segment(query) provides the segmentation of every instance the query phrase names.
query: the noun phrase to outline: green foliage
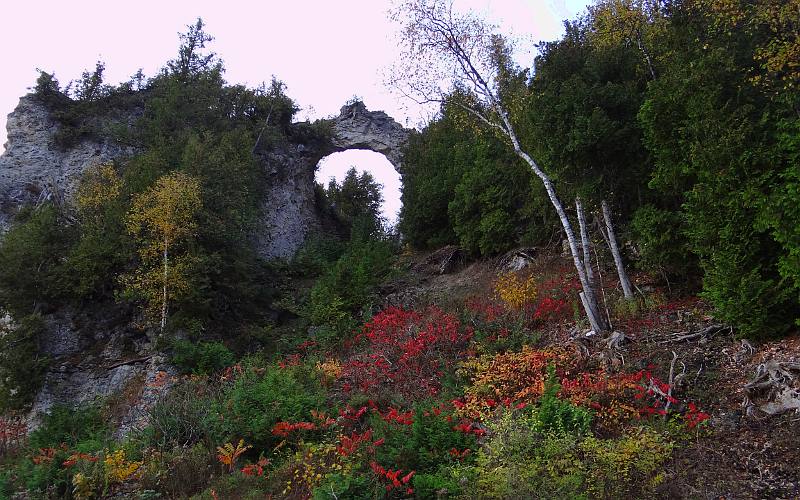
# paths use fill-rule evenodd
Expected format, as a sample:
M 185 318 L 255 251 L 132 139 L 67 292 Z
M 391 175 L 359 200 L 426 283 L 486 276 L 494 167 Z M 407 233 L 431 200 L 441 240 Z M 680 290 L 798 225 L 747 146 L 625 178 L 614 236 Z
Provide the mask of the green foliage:
M 465 127 L 457 106 L 450 101 L 442 107 L 442 116 L 431 124 L 421 133 L 411 137 L 404 159 L 404 168 L 400 230 L 409 243 L 418 248 L 431 248 L 457 242 L 472 254 L 491 255 L 508 249 L 521 242 L 539 241 L 549 237 L 548 216 L 540 217 L 542 202 L 546 200 L 543 189 L 533 185 L 532 174 L 506 146 L 493 135 Z M 454 101 L 463 97 L 455 93 L 449 100 Z M 539 224 L 539 220 L 546 221 L 544 225 Z
M 49 365 L 49 359 L 40 353 L 40 338 L 45 328 L 44 322 L 41 316 L 37 314 L 33 314 L 20 319 L 16 325 L 4 325 L 0 322 L 0 414 L 10 410 L 26 409 L 32 402 L 41 386 L 47 369 Z
M 448 114 L 444 114 L 441 120 L 432 122 L 422 133 L 411 135 L 404 157 L 404 170 L 401 199 L 402 203 L 399 225 L 400 230 L 409 243 L 418 248 L 433 248 L 458 241 L 448 215 L 448 203 L 452 198 L 463 171 L 462 160 L 467 139 L 463 133 L 459 133 Z
M 490 437 L 479 451 L 474 466 L 452 469 L 465 488 L 464 494 L 478 498 L 627 498 L 644 496 L 664 479 L 660 469 L 669 458 L 672 447 L 653 431 L 644 429 L 619 438 L 602 440 L 589 436 L 583 438 L 571 433 L 542 433 L 537 432 L 538 418 L 535 411 L 517 413 L 508 411 L 501 414 L 490 426 Z
M 234 364 L 236 360 L 232 352 L 223 344 L 219 342 L 200 342 L 196 343 L 186 340 L 176 340 L 173 344 L 172 349 L 171 362 L 183 373 L 189 373 L 197 375 L 209 375 Z
M 338 217 L 351 228 L 358 219 L 364 218 L 380 223 L 380 206 L 383 201 L 381 190 L 382 186 L 377 182 L 369 172 L 365 171 L 359 175 L 355 167 L 350 167 L 341 183 L 338 183 L 332 178 L 324 192 L 328 202 L 334 209 Z
M 295 255 L 292 262 L 292 272 L 298 276 L 309 277 L 318 277 L 339 259 L 345 250 L 347 242 L 342 241 L 338 238 L 327 236 L 321 236 L 319 237 L 310 237 L 299 250 Z
M 143 437 L 145 442 L 162 450 L 190 446 L 200 443 L 213 450 L 215 444 L 220 442 L 216 425 L 220 415 L 216 412 L 220 396 L 219 388 L 208 377 L 198 377 L 176 385 L 158 400 L 150 411 L 150 421 Z
M 753 38 L 742 31 L 719 32 L 709 20 L 709 11 L 698 5 L 677 12 L 674 28 L 664 43 L 677 49 L 669 61 L 669 70 L 649 86 L 647 98 L 638 115 L 644 129 L 645 142 L 655 161 L 651 184 L 662 196 L 678 198 L 671 203 L 684 223 L 683 237 L 672 241 L 672 245 L 686 245 L 699 259 L 704 275 L 703 294 L 715 306 L 719 318 L 734 325 L 744 335 L 755 337 L 785 332 L 800 315 L 800 306 L 792 280 L 792 244 L 781 227 L 796 226 L 791 208 L 786 219 L 774 209 L 792 196 L 792 170 L 797 150 L 780 130 L 797 119 L 788 102 L 751 84 L 749 75 L 753 64 Z
M 312 324 L 329 329 L 323 336 L 332 340 L 341 339 L 357 325 L 356 315 L 361 311 L 369 311 L 374 301 L 373 296 L 375 288 L 390 275 L 397 249 L 396 244 L 390 237 L 383 235 L 358 237 L 351 241 L 337 261 L 330 266 L 327 272 L 320 277 L 311 290 L 309 305 L 309 316 Z
M 450 449 L 461 451 L 469 449 L 472 454 L 477 448 L 476 439 L 472 436 L 455 430 L 453 422 L 446 420 L 450 413 L 444 411 L 438 415 L 433 412 L 431 405 L 417 404 L 414 409 L 413 423 L 409 426 L 386 422 L 378 416 L 372 416 L 371 422 L 376 438 L 382 438 L 386 441 L 377 449 L 376 457 L 377 463 L 392 464 L 407 471 L 414 470 L 420 473 L 434 473 L 439 470 L 440 466 L 451 461 Z M 472 456 L 468 454 L 466 459 L 471 462 Z
M 456 497 L 461 493 L 462 489 L 454 478 L 449 474 L 444 473 L 436 474 L 415 474 L 412 480 L 415 498 L 424 499 L 434 499 L 441 498 L 441 492 L 446 491 L 448 495 Z
M 685 276 L 691 271 L 696 269 L 692 266 L 694 257 L 686 246 L 676 244 L 681 238 L 685 229 L 685 225 L 680 214 L 673 211 L 659 209 L 652 205 L 645 205 L 636 210 L 630 224 L 630 230 L 637 244 L 640 255 L 638 266 L 644 270 L 659 269 L 670 275 Z
M 271 433 L 273 426 L 280 421 L 295 422 L 309 420 L 311 410 L 321 410 L 325 401 L 325 393 L 321 383 L 321 379 L 313 365 L 303 364 L 282 368 L 272 364 L 266 365 L 254 358 L 243 362 L 243 372 L 225 392 L 217 410 L 225 419 L 219 423 L 224 438 L 221 442 L 231 441 L 241 438 L 258 448 L 269 449 L 278 441 Z
M 538 422 L 537 429 L 545 433 L 553 433 L 562 435 L 569 434 L 585 435 L 589 433 L 591 422 L 591 413 L 584 408 L 578 407 L 557 397 L 561 388 L 556 375 L 554 364 L 549 364 L 544 389 L 536 416 Z
M 561 40 L 543 44 L 541 52 L 534 62 L 534 76 L 527 96 L 515 114 L 520 126 L 521 139 L 548 173 L 554 177 L 559 194 L 564 199 L 572 199 L 577 195 L 597 206 L 603 197 L 611 200 L 622 212 L 622 222 L 628 220 L 633 206 L 640 203 L 649 172 L 647 168 L 648 154 L 641 141 L 642 132 L 636 118 L 646 88 L 647 72 L 641 71 L 642 59 L 639 49 L 630 43 L 602 43 L 591 36 L 599 31 L 592 17 L 566 24 L 566 33 Z
M 102 449 L 110 437 L 110 431 L 99 408 L 95 406 L 86 406 L 74 408 L 62 406 L 55 406 L 43 417 L 41 426 L 29 435 L 29 445 L 32 449 L 49 448 L 57 448 L 63 443 L 69 447 L 85 453 L 93 452 Z
M 130 272 L 136 248 L 124 225 L 133 201 L 149 190 L 158 179 L 180 172 L 197 178 L 203 194 L 203 206 L 196 218 L 195 238 L 184 249 L 187 291 L 175 297 L 169 312 L 175 325 L 196 324 L 199 329 L 220 326 L 235 333 L 241 324 L 262 319 L 270 310 L 273 277 L 256 255 L 250 239 L 260 208 L 267 179 L 252 152 L 292 141 L 318 142 L 329 133 L 324 126 L 295 126 L 290 123 L 297 109 L 279 80 L 255 89 L 225 84 L 221 62 L 205 48 L 211 37 L 205 33 L 200 19 L 181 38 L 179 53 L 158 76 L 146 81 L 140 72 L 118 88 L 104 84 L 102 62 L 63 92 L 54 76 L 41 71 L 34 94 L 50 108 L 58 124 L 55 141 L 64 148 L 91 136 L 112 136 L 138 152 L 113 168 L 117 173 L 115 194 L 82 206 L 80 193 L 75 207 L 53 207 L 46 205 L 20 215 L 0 247 L 0 303 L 18 317 L 70 301 L 78 304 L 124 298 L 118 277 Z M 109 179 L 89 169 L 79 189 L 103 192 Z M 115 123 L 119 116 L 136 116 L 135 123 Z
M 327 500 L 332 497 L 331 491 L 339 498 L 375 498 L 376 492 L 374 481 L 369 477 L 362 475 L 331 474 L 327 476 L 322 484 L 314 489 L 312 498 L 315 500 Z
M 22 317 L 37 311 L 57 305 L 70 291 L 63 287 L 64 270 L 60 256 L 65 254 L 74 236 L 71 228 L 67 226 L 58 209 L 51 204 L 45 204 L 38 208 L 29 210 L 18 215 L 13 226 L 0 242 L 0 304 L 17 317 Z
M 460 245 L 471 254 L 492 255 L 506 250 L 519 243 L 525 226 L 531 222 L 526 216 L 533 196 L 531 185 L 532 177 L 530 171 L 510 153 L 504 145 L 490 138 L 482 138 L 472 143 L 473 153 L 472 164 L 467 167 L 455 188 L 454 196 L 448 207 L 448 213 Z

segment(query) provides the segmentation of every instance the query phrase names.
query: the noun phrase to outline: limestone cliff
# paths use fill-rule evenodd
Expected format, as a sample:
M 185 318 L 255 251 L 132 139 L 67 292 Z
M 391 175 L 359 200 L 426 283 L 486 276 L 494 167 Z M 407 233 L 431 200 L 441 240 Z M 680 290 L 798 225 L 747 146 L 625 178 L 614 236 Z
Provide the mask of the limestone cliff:
M 7 125 L 8 138 L 4 152 L 0 157 L 0 235 L 7 230 L 12 218 L 22 207 L 55 198 L 65 199 L 71 196 L 83 171 L 92 166 L 131 154 L 132 150 L 116 143 L 109 138 L 83 141 L 66 150 L 61 150 L 54 144 L 54 135 L 60 126 L 47 108 L 32 95 L 21 97 L 18 107 L 8 116 Z

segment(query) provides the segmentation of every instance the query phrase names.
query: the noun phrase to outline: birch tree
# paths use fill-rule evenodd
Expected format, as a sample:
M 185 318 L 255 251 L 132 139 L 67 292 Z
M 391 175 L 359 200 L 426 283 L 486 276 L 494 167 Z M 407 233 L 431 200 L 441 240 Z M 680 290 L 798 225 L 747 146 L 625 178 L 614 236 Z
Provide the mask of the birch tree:
M 510 49 L 506 40 L 495 31 L 495 27 L 471 14 L 463 14 L 455 12 L 451 0 L 406 0 L 398 4 L 392 14 L 393 19 L 401 24 L 401 40 L 402 56 L 392 73 L 390 83 L 404 95 L 420 103 L 442 103 L 454 89 L 466 90 L 471 99 L 458 99 L 455 103 L 474 119 L 492 129 L 512 147 L 515 154 L 526 163 L 542 183 L 557 214 L 569 244 L 571 255 L 583 290 L 581 299 L 593 328 L 603 330 L 608 328 L 599 310 L 597 299 L 587 273 L 579 242 L 564 206 L 558 196 L 552 179 L 523 147 L 516 132 L 509 113 L 509 99 L 504 94 L 501 83 L 507 74 Z
M 191 266 L 188 255 L 177 253 L 177 248 L 194 235 L 197 227 L 195 219 L 202 206 L 199 180 L 180 171 L 160 177 L 150 189 L 134 197 L 126 222 L 127 231 L 136 239 L 141 263 L 139 269 L 122 279 L 128 292 L 145 300 L 147 314 L 153 318 L 160 317 L 160 327 L 162 334 L 166 326 L 170 302 L 186 293 L 189 288 L 188 272 Z

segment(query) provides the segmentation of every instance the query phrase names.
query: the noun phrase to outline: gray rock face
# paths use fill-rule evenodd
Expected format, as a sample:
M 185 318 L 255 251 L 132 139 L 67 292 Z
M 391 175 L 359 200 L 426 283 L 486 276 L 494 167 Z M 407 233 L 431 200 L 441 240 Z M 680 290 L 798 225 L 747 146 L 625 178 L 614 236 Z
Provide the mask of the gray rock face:
M 108 311 L 108 317 L 92 317 L 64 310 L 45 317 L 47 327 L 40 341 L 42 352 L 52 360 L 41 389 L 35 398 L 28 419 L 30 429 L 34 429 L 39 425 L 42 415 L 49 412 L 55 405 L 76 406 L 98 402 L 107 402 L 112 406 L 118 435 L 122 436 L 145 423 L 147 411 L 171 385 L 176 372 L 162 355 L 154 351 L 147 337 L 143 333 L 128 326 L 119 311 Z
M 53 144 L 53 136 L 60 126 L 51 116 L 47 108 L 30 94 L 21 98 L 19 104 L 8 117 L 7 126 L 8 139 L 5 152 L 0 158 L 0 236 L 7 230 L 11 220 L 21 207 L 56 197 L 69 198 L 74 192 L 81 174 L 89 167 L 121 157 L 131 153 L 111 141 L 85 141 L 66 151 L 61 151 Z
M 398 172 L 402 174 L 402 151 L 408 141 L 410 130 L 406 129 L 382 111 L 369 112 L 362 102 L 356 102 L 342 107 L 339 116 L 333 119 L 333 128 L 334 132 L 333 145 L 336 151 L 342 151 L 348 149 L 365 149 L 384 154 L 395 167 Z
M 123 324 L 111 324 L 63 310 L 46 317 L 47 327 L 41 340 L 42 350 L 53 361 L 42 388 L 36 398 L 30 417 L 31 428 L 35 428 L 41 413 L 47 412 L 56 404 L 76 405 L 108 397 L 116 402 L 120 433 L 124 434 L 142 423 L 148 409 L 169 386 L 174 371 L 142 335 Z M 319 161 L 325 155 L 348 149 L 368 149 L 384 154 L 402 174 L 402 151 L 411 133 L 382 112 L 369 112 L 361 102 L 343 107 L 339 116 L 331 120 L 334 135 L 329 142 L 311 138 L 313 144 L 302 143 L 303 139 L 294 139 L 256 152 L 269 178 L 259 226 L 253 238 L 260 256 L 267 259 L 288 258 L 294 255 L 310 234 L 321 230 L 322 220 L 316 203 L 314 174 Z M 29 94 L 21 98 L 18 107 L 7 117 L 8 139 L 5 152 L 0 158 L 0 239 L 21 207 L 52 199 L 67 200 L 74 194 L 83 171 L 93 166 L 132 155 L 135 151 L 118 145 L 110 138 L 83 141 L 63 152 L 54 145 L 54 136 L 60 126 L 52 117 L 48 109 Z M 296 123 L 297 131 L 309 125 Z
M 320 229 L 320 221 L 317 215 L 314 191 L 314 169 L 321 156 L 320 152 L 299 144 L 287 144 L 261 154 L 262 163 L 269 176 L 268 186 L 261 208 L 261 214 L 254 239 L 258 254 L 264 259 L 284 259 L 291 258 L 301 246 L 309 234 Z

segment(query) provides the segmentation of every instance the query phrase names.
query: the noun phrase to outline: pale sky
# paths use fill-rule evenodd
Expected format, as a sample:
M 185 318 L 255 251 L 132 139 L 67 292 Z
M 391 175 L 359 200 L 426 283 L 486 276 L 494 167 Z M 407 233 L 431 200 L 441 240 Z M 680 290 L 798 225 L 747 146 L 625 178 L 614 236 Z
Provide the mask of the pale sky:
M 340 107 L 353 96 L 361 97 L 370 110 L 383 110 L 407 127 L 419 126 L 425 118 L 424 113 L 391 93 L 382 85 L 382 74 L 396 58 L 395 28 L 387 18 L 389 0 L 327 0 L 241 1 L 175 0 L 120 2 L 111 0 L 31 1 L 4 0 L 0 6 L 0 45 L 3 49 L 3 73 L 0 79 L 0 144 L 6 143 L 6 118 L 37 77 L 36 67 L 55 74 L 63 86 L 86 70 L 93 70 L 97 59 L 106 62 L 106 83 L 124 82 L 140 68 L 150 77 L 178 52 L 178 32 L 186 32 L 186 26 L 202 16 L 208 32 L 216 38 L 209 47 L 224 59 L 227 81 L 255 86 L 275 75 L 287 85 L 287 93 L 302 109 L 299 119 L 328 117 L 337 114 Z M 586 7 L 586 0 L 455 0 L 456 8 L 475 10 L 498 25 L 504 33 L 525 37 L 534 42 L 557 39 L 563 32 L 562 20 L 572 18 Z M 387 190 L 400 189 L 397 181 L 378 174 L 386 167 L 369 155 L 345 153 L 342 159 L 331 160 L 343 173 L 354 161 L 365 162 L 356 167 L 377 167 L 375 175 Z M 535 54 L 530 49 L 517 57 L 522 65 L 529 66 Z M 399 207 L 399 197 L 384 211 L 391 217 Z M 387 191 L 383 196 L 388 200 L 396 195 Z M 319 177 L 325 183 L 330 174 Z

